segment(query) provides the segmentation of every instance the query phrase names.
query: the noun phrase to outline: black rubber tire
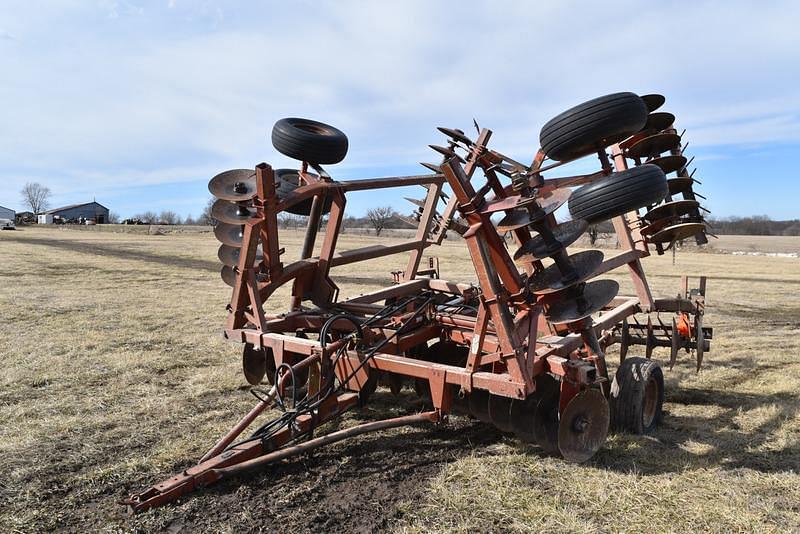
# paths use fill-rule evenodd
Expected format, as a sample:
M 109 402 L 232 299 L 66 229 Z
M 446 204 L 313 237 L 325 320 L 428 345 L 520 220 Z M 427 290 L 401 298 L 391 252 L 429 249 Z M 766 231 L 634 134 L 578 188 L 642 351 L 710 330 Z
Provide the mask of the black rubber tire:
M 611 426 L 614 430 L 631 432 L 637 434 L 644 434 L 652 431 L 663 418 L 664 384 L 663 372 L 660 367 L 655 361 L 639 357 L 627 357 L 618 369 L 611 386 L 610 395 Z M 651 379 L 655 381 L 658 390 L 655 401 L 654 412 L 650 421 L 645 422 L 646 386 Z
M 659 167 L 647 164 L 611 174 L 575 190 L 570 197 L 568 206 L 573 219 L 582 219 L 592 224 L 606 220 L 643 207 L 661 202 L 669 192 L 665 174 Z
M 308 119 L 298 118 L 285 118 L 277 121 L 273 128 L 271 138 L 273 146 L 281 153 L 291 158 L 310 163 L 323 164 L 334 164 L 343 160 L 347 153 L 348 147 L 348 140 L 346 135 L 335 127 L 319 122 Z
M 629 92 L 620 92 L 599 97 L 576 106 L 558 115 L 545 124 L 540 131 L 540 141 L 542 149 L 547 157 L 556 161 L 563 161 L 585 156 L 618 142 L 639 131 L 646 125 L 648 109 L 644 101 L 636 94 Z

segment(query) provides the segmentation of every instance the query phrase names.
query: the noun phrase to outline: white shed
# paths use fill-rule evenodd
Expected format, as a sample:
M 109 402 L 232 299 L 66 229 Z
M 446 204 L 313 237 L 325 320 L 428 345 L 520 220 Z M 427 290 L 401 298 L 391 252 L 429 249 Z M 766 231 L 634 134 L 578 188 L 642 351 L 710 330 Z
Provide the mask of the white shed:
M 0 219 L 6 219 L 11 221 L 14 222 L 16 214 L 14 210 L 0 206 Z
M 54 220 L 54 218 L 53 214 L 49 213 L 43 213 L 45 214 L 40 214 L 37 216 L 37 220 L 38 224 L 53 224 Z

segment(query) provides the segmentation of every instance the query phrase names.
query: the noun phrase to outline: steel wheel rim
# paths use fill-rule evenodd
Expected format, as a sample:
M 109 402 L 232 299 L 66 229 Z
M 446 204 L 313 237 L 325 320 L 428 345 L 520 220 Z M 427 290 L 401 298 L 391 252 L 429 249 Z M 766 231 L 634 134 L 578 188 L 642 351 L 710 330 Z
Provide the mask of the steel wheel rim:
M 651 376 L 648 381 L 645 387 L 644 403 L 642 413 L 644 428 L 649 428 L 655 420 L 658 402 L 659 392 L 659 385 L 657 380 Z

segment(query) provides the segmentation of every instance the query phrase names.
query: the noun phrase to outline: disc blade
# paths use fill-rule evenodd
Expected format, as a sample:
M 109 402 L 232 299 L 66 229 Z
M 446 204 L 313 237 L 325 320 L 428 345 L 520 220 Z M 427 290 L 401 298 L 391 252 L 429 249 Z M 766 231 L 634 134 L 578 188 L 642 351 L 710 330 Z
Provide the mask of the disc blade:
M 278 183 L 276 191 L 278 198 L 282 200 L 288 198 L 297 189 L 301 186 L 302 180 L 298 170 L 292 169 L 275 169 L 275 176 Z M 306 216 L 310 215 L 313 203 L 313 198 L 307 198 L 286 208 L 287 212 L 298 215 Z M 329 195 L 324 202 L 322 214 L 326 214 L 331 210 L 332 200 Z
M 687 158 L 681 155 L 667 155 L 647 161 L 646 163 L 655 165 L 661 168 L 665 174 L 678 171 L 684 169 L 688 162 Z
M 581 294 L 575 297 L 571 296 L 572 290 L 568 289 L 564 291 L 564 300 L 551 304 L 546 311 L 546 317 L 551 324 L 560 324 L 574 322 L 590 316 L 603 308 L 615 298 L 619 290 L 619 284 L 612 280 L 597 280 L 586 283 Z
M 236 273 L 232 267 L 226 265 L 222 267 L 220 272 L 223 282 L 230 287 L 234 287 L 236 280 Z
M 558 397 L 559 387 L 558 383 L 554 378 L 548 374 L 541 374 L 536 377 L 536 387 L 533 393 L 523 400 L 516 399 L 512 400 L 510 412 L 512 430 L 518 439 L 527 443 L 535 443 L 537 442 L 534 430 L 537 404 L 544 398 L 551 398 L 555 396 L 556 402 Z
M 256 193 L 256 174 L 254 170 L 250 169 L 234 169 L 218 174 L 211 179 L 208 186 L 210 193 L 217 198 L 230 201 L 242 201 L 249 200 L 255 197 Z
M 492 421 L 489 415 L 488 406 L 490 394 L 484 390 L 473 389 L 469 396 L 469 412 L 481 422 L 492 424 Z
M 250 385 L 258 385 L 262 381 L 266 374 L 267 368 L 267 356 L 266 351 L 260 349 L 256 349 L 253 345 L 248 343 L 245 346 L 242 359 L 242 367 L 245 378 Z
M 514 210 L 500 221 L 497 226 L 497 230 L 502 233 L 526 226 L 542 219 L 551 214 L 568 201 L 571 194 L 571 190 L 567 188 L 562 188 L 551 191 L 539 196 L 535 200 L 541 210 L 537 210 L 532 214 L 526 209 Z
M 642 130 L 662 131 L 674 124 L 675 117 L 672 113 L 664 112 L 656 112 L 649 115 L 645 126 Z
M 662 204 L 652 209 L 643 216 L 644 219 L 651 222 L 668 217 L 679 217 L 690 213 L 699 208 L 699 202 L 695 200 L 679 200 Z
M 648 94 L 646 95 L 642 95 L 641 97 L 650 112 L 652 112 L 661 107 L 665 102 L 665 96 L 658 94 Z
M 558 451 L 558 430 L 559 424 L 558 401 L 558 395 L 542 396 L 534 410 L 533 425 L 533 433 L 536 443 L 548 453 L 554 453 Z
M 651 243 L 670 243 L 682 240 L 705 231 L 705 224 L 696 222 L 679 222 L 679 223 L 668 226 L 647 238 L 647 241 Z
M 232 267 L 238 266 L 241 248 L 239 248 L 222 244 L 218 250 L 218 258 L 222 264 Z M 260 248 L 257 252 L 253 265 L 263 261 L 263 253 Z
M 588 460 L 598 451 L 605 441 L 608 433 L 610 412 L 607 400 L 598 389 L 587 389 L 574 396 L 567 405 L 561 415 L 558 434 L 558 447 L 565 460 L 578 463 Z
M 463 131 L 458 129 L 453 129 L 442 127 L 436 127 L 441 132 L 457 141 L 461 142 L 469 146 L 470 146 L 474 143 L 466 136 L 465 136 Z
M 488 411 L 492 424 L 502 432 L 512 432 L 513 428 L 511 422 L 510 408 L 511 410 L 512 399 L 507 397 L 492 394 L 489 396 L 488 405 Z
M 250 210 L 245 206 L 225 200 L 219 199 L 212 204 L 211 214 L 212 218 L 220 222 L 231 224 L 242 224 L 256 214 L 255 210 Z
M 219 223 L 215 226 L 214 231 L 215 237 L 224 244 L 235 247 L 241 247 L 243 242 L 243 226 L 224 223 Z
M 705 335 L 702 328 L 703 322 L 703 315 L 697 314 L 695 319 L 696 339 L 696 369 L 698 373 L 702 365 L 705 347 Z
M 551 265 L 545 269 L 532 275 L 528 280 L 528 286 L 532 293 L 537 294 L 546 294 L 562 290 L 591 278 L 594 273 L 603 262 L 604 254 L 598 250 L 587 250 L 569 256 L 569 261 L 577 276 L 576 278 L 567 282 L 563 279 L 563 275 L 556 264 Z
M 667 180 L 669 191 L 670 196 L 688 191 L 691 191 L 693 184 L 693 179 L 689 177 L 676 177 Z
M 627 151 L 627 156 L 633 158 L 650 157 L 655 156 L 668 151 L 679 147 L 681 139 L 680 136 L 674 133 L 659 133 L 644 138 L 632 145 Z
M 525 264 L 540 260 L 552 255 L 575 242 L 588 228 L 588 223 L 584 220 L 572 220 L 558 224 L 553 230 L 554 239 L 559 242 L 561 247 L 554 250 L 549 250 L 543 237 L 539 234 L 526 242 L 514 253 L 514 261 L 518 264 Z

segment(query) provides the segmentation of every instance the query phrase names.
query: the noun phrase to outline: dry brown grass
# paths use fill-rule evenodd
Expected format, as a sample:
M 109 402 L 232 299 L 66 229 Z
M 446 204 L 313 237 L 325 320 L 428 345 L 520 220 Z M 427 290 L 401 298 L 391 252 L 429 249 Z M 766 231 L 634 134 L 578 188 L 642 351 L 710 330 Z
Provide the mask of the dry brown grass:
M 2 532 L 79 531 L 151 531 L 190 521 L 193 530 L 234 532 L 262 528 L 265 519 L 254 515 L 248 499 L 270 500 L 269 487 L 235 483 L 218 492 L 203 492 L 183 503 L 129 519 L 117 499 L 189 465 L 252 404 L 239 371 L 239 346 L 223 343 L 220 332 L 229 292 L 216 275 L 216 241 L 208 234 L 156 236 L 28 228 L 0 234 L 0 351 L 5 369 L 0 381 L 0 524 Z M 536 531 L 548 529 L 575 531 L 800 530 L 800 259 L 681 253 L 673 267 L 670 255 L 644 260 L 656 295 L 675 294 L 681 272 L 710 275 L 707 323 L 716 329 L 712 350 L 700 375 L 687 360 L 667 374 L 667 414 L 663 426 L 652 436 L 615 435 L 587 465 L 572 465 L 502 436 L 479 448 L 467 436 L 450 462 L 423 466 L 427 487 L 400 506 L 404 515 L 389 526 L 406 531 Z M 342 270 L 342 294 L 354 294 L 383 286 L 391 269 L 404 267 L 398 257 Z M 471 280 L 475 277 L 462 244 L 454 238 L 438 251 L 446 278 Z M 343 235 L 339 247 L 345 250 L 371 238 Z M 391 409 L 385 393 L 368 417 L 379 416 Z M 290 234 L 284 246 L 290 251 L 299 249 L 300 235 Z M 351 444 L 336 447 L 338 461 L 347 461 Z M 384 433 L 375 443 L 396 440 L 402 431 Z M 280 309 L 288 292 L 282 289 L 272 301 Z M 463 420 L 455 424 L 481 432 L 479 424 Z M 240 501 L 221 500 L 224 494 L 243 492 Z M 620 271 L 623 290 L 630 288 Z

